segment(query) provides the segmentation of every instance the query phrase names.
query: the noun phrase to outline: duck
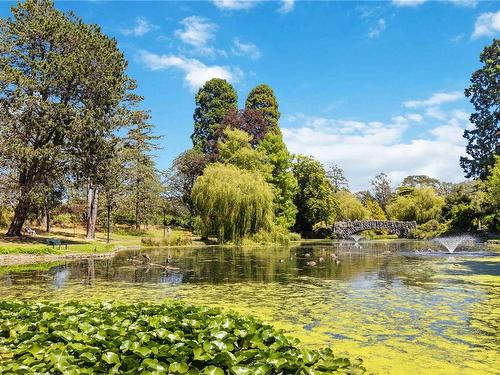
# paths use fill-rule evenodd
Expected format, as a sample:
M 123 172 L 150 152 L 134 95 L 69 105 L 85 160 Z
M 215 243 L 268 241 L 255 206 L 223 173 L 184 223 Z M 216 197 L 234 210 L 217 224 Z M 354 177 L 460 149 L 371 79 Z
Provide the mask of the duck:
M 308 258 L 312 255 L 310 253 L 306 253 L 303 255 L 307 258 Z
M 308 263 L 307 261 L 307 265 L 312 266 L 316 266 L 316 262 L 314 261 L 309 261 Z

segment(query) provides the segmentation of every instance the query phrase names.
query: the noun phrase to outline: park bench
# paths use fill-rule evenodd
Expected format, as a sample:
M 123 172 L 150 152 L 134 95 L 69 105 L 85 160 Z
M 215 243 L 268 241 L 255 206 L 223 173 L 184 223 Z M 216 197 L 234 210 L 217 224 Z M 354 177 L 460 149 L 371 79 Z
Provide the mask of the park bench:
M 62 243 L 60 239 L 47 239 L 46 241 L 47 245 L 52 246 L 54 248 L 56 245 L 59 246 L 59 250 L 61 247 Z M 65 244 L 65 248 L 67 249 L 67 244 Z

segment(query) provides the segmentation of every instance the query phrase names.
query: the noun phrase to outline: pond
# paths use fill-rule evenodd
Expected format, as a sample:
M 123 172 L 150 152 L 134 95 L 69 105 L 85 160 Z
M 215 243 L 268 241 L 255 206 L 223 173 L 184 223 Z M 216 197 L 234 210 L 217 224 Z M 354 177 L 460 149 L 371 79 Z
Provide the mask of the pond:
M 146 249 L 141 251 L 149 255 L 153 264 L 168 265 L 170 269 L 143 265 L 139 260 L 143 258 L 139 251 L 120 252 L 115 258 L 106 260 L 83 260 L 32 267 L 0 267 L 0 298 L 15 299 L 67 300 L 72 299 L 87 300 L 92 298 L 160 302 L 166 299 L 180 299 L 190 303 L 215 306 L 255 315 L 299 338 L 308 347 L 331 346 L 335 352 L 363 358 L 367 368 L 375 373 L 476 374 L 497 374 L 500 367 L 500 254 L 479 246 L 460 248 L 453 254 L 447 254 L 435 243 L 402 241 L 368 242 L 357 244 L 346 242 L 328 242 L 306 243 L 288 248 L 223 248 L 219 247 Z

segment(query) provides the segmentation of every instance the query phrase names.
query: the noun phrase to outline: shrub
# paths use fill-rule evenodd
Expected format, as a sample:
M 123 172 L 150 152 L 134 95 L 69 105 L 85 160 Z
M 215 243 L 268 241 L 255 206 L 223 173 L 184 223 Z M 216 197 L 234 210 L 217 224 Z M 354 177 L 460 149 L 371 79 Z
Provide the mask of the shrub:
M 218 309 L 203 307 L 195 307 L 177 303 L 156 305 L 144 303 L 129 305 L 105 302 L 94 304 L 73 302 L 57 303 L 19 303 L 6 301 L 0 303 L 0 373 L 128 373 L 211 374 L 215 375 L 234 374 L 310 374 L 361 373 L 365 371 L 360 361 L 335 356 L 330 349 L 308 350 L 300 348 L 298 340 L 286 336 L 281 332 L 255 318 L 223 313 Z
M 180 231 L 171 231 L 166 237 L 162 239 L 161 244 L 165 246 L 177 246 L 188 245 L 192 244 L 192 236 L 190 232 Z
M 55 215 L 52 220 L 52 224 L 55 225 L 65 228 L 71 226 L 76 221 L 73 215 L 69 213 L 64 213 L 56 215 Z
M 145 246 L 151 247 L 156 246 L 160 246 L 160 240 L 156 238 L 150 237 L 145 237 L 141 238 L 141 243 Z
M 254 234 L 249 237 L 250 241 L 256 243 L 264 245 L 269 244 L 273 244 L 286 246 L 290 244 L 289 234 L 287 230 L 279 226 L 275 225 L 268 231 L 262 230 Z M 243 244 L 248 244 L 247 242 Z
M 416 229 L 410 232 L 409 238 L 418 239 L 427 239 L 439 236 L 445 233 L 450 229 L 448 223 L 440 223 L 436 220 L 431 220 L 423 224 L 418 225 Z
M 38 255 L 57 254 L 60 252 L 56 249 L 48 246 L 35 245 L 34 247 L 0 247 L 0 254 L 21 254 Z
M 288 235 L 289 240 L 292 241 L 301 241 L 302 239 L 301 235 L 298 233 L 292 232 L 291 231 Z

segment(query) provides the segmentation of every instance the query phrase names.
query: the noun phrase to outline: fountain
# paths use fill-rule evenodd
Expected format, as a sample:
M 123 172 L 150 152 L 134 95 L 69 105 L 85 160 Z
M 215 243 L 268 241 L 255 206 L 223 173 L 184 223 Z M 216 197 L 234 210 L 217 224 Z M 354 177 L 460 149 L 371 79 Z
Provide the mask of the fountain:
M 453 253 L 458 246 L 463 242 L 468 241 L 475 241 L 475 240 L 472 236 L 466 235 L 458 235 L 456 236 L 438 237 L 433 239 L 433 241 L 435 241 L 446 247 L 449 253 Z
M 352 237 L 350 238 L 353 238 L 356 243 L 357 244 L 360 239 L 364 237 L 363 236 L 358 234 L 354 234 L 350 236 Z

